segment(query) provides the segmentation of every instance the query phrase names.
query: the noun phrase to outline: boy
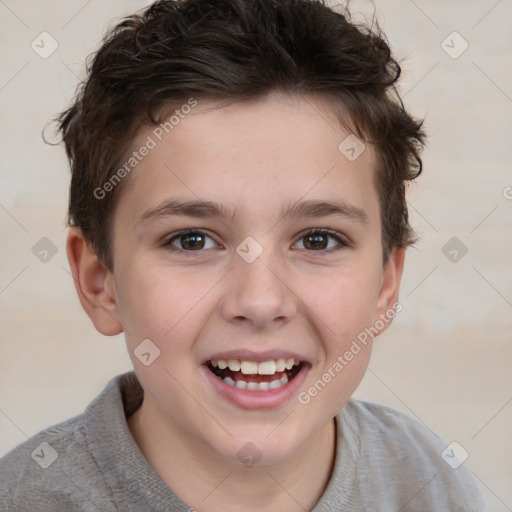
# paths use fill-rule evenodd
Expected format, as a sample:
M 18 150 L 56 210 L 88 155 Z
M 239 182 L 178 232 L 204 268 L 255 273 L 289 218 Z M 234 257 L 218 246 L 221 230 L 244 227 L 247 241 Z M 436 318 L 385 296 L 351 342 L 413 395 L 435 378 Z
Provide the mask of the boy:
M 73 105 L 58 118 L 72 169 L 67 252 L 80 302 L 98 330 L 107 336 L 124 332 L 134 371 L 114 378 L 82 415 L 41 432 L 6 455 L 1 462 L 2 485 L 1 510 L 162 511 L 484 511 L 482 498 L 464 465 L 453 469 L 440 458 L 446 444 L 419 422 L 387 407 L 350 400 L 368 365 L 373 337 L 384 331 L 401 307 L 398 298 L 405 248 L 415 240 L 406 215 L 405 182 L 420 173 L 424 132 L 392 94 L 400 72 L 382 35 L 353 25 L 348 18 L 315 0 L 163 0 L 119 24 L 105 40 Z

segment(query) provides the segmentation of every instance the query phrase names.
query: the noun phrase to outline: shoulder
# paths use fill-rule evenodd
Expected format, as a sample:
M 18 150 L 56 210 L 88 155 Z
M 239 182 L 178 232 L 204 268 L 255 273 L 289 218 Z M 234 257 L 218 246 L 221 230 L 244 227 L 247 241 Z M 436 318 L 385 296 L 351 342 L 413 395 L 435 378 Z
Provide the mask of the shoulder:
M 469 511 L 480 512 L 486 510 L 484 501 L 470 473 L 448 444 L 421 422 L 399 411 L 387 406 L 351 399 L 338 415 L 341 430 L 352 431 L 352 438 L 357 445 L 359 461 L 358 466 L 358 481 L 365 479 L 370 483 L 370 492 L 366 489 L 367 496 L 378 496 L 400 504 L 402 510 L 432 510 L 435 502 L 436 511 Z
M 388 406 L 383 405 L 360 400 L 350 399 L 340 413 L 342 420 L 347 423 L 368 435 L 380 437 L 385 436 L 386 440 L 392 444 L 396 442 L 403 443 L 407 438 L 411 437 L 415 438 L 419 437 L 435 444 L 443 443 L 441 438 L 418 420 L 402 412 Z
M 115 510 L 105 478 L 92 453 L 87 432 L 91 419 L 87 412 L 47 428 L 26 440 L 0 458 L 0 510 L 25 511 L 48 511 L 63 510 L 98 511 L 98 502 L 102 511 Z M 94 402 L 101 401 L 112 385 L 110 385 Z
M 56 506 L 74 511 L 77 502 L 73 497 L 77 492 L 76 479 L 82 480 L 81 475 L 77 473 L 77 468 L 90 466 L 90 456 L 86 447 L 83 416 L 81 415 L 43 430 L 16 447 L 0 459 L 1 482 L 0 487 L 0 509 L 17 511 L 26 510 L 50 510 Z

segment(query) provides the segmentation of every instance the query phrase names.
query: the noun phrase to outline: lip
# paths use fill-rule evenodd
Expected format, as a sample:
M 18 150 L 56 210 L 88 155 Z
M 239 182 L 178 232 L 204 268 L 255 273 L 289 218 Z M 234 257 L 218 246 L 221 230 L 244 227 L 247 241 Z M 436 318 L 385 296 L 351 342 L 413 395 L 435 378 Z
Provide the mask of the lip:
M 284 359 L 294 359 L 301 362 L 308 363 L 307 359 L 300 355 L 289 351 L 277 350 L 258 352 L 247 350 L 233 350 L 229 351 L 221 352 L 212 355 L 203 361 L 204 364 L 212 360 L 244 360 L 258 362 L 258 363 L 271 360 Z
M 262 391 L 252 391 L 240 389 L 228 385 L 219 378 L 204 364 L 200 365 L 201 371 L 215 392 L 220 397 L 243 409 L 250 410 L 269 409 L 278 408 L 291 399 L 295 398 L 299 389 L 304 382 L 311 367 L 310 363 L 304 362 L 302 369 L 293 379 L 283 386 L 277 389 Z M 274 351 L 271 358 L 267 353 L 258 354 L 263 357 L 262 361 L 276 358 Z M 231 359 L 237 359 L 240 357 L 234 357 L 230 356 Z M 223 353 L 221 359 L 228 353 Z M 241 352 L 237 350 L 236 354 L 239 355 Z M 250 359 L 246 354 L 244 358 Z M 290 355 L 290 358 L 295 356 Z

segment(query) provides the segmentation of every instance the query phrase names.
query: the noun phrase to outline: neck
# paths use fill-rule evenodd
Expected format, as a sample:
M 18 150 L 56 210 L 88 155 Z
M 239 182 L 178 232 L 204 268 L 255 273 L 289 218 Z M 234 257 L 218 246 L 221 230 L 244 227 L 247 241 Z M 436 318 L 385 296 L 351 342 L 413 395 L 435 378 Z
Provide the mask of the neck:
M 142 406 L 128 419 L 128 426 L 141 451 L 157 474 L 180 499 L 200 512 L 225 511 L 267 512 L 278 510 L 285 512 L 302 512 L 313 509 L 325 490 L 333 468 L 336 448 L 336 427 L 334 419 L 330 422 L 290 457 L 280 464 L 247 467 L 233 462 L 223 457 L 187 432 L 159 421 L 145 397 Z

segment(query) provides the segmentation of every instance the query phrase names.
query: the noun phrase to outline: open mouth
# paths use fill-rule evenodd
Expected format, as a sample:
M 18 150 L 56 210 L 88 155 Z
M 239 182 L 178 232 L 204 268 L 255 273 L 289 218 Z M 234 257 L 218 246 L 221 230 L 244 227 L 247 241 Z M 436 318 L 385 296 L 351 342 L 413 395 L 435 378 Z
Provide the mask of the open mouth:
M 260 362 L 241 360 L 210 360 L 205 363 L 209 370 L 231 387 L 252 391 L 266 391 L 280 388 L 284 386 L 296 376 L 301 370 L 305 363 L 294 359 L 279 359 Z

